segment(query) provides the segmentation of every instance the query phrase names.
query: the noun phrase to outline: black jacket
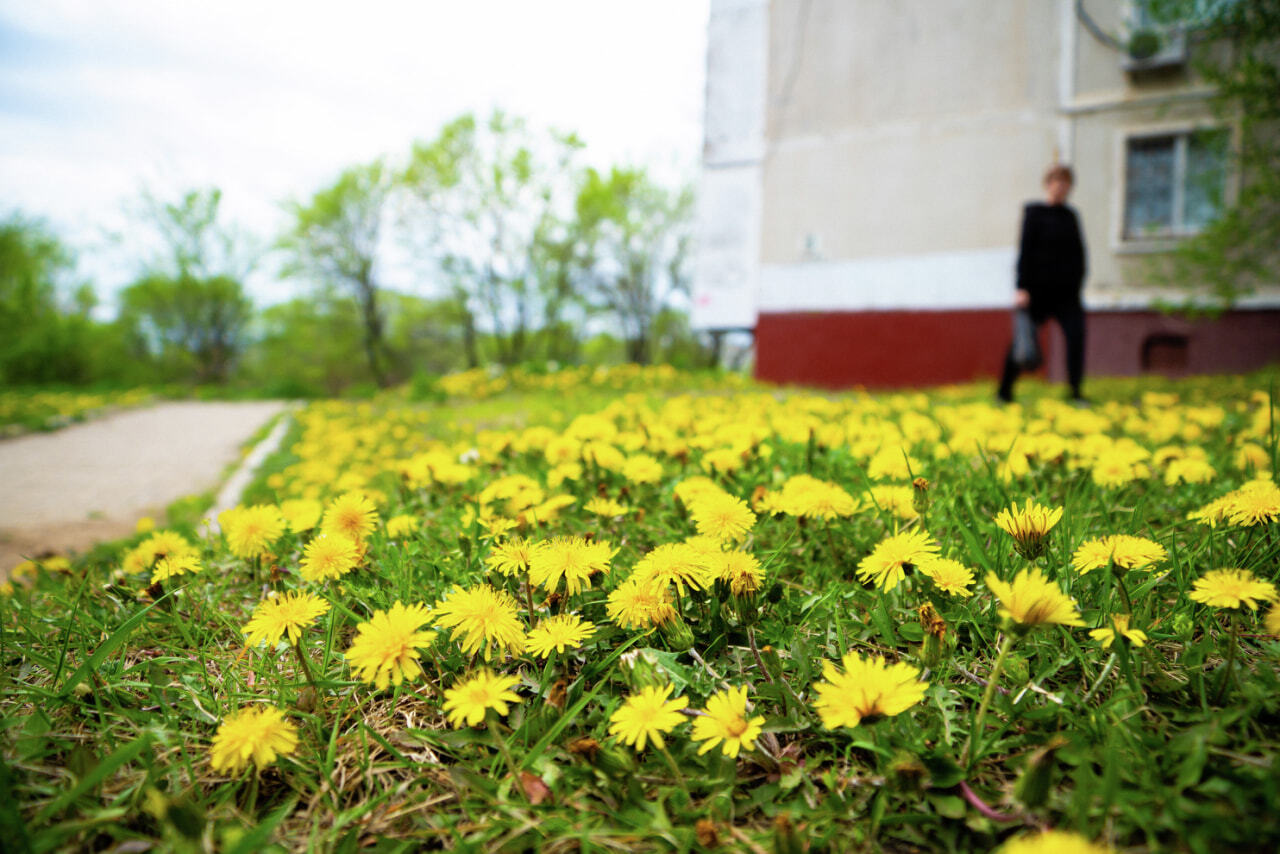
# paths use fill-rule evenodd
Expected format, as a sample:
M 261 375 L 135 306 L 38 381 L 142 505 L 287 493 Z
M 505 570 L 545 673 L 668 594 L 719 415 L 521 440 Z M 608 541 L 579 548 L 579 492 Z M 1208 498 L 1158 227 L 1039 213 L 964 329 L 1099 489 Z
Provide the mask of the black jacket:
M 1025 206 L 1021 234 L 1016 287 L 1030 293 L 1032 314 L 1043 316 L 1060 308 L 1079 307 L 1082 286 L 1086 271 L 1085 249 L 1078 219 L 1073 209 L 1066 205 L 1051 206 L 1042 202 L 1031 202 Z

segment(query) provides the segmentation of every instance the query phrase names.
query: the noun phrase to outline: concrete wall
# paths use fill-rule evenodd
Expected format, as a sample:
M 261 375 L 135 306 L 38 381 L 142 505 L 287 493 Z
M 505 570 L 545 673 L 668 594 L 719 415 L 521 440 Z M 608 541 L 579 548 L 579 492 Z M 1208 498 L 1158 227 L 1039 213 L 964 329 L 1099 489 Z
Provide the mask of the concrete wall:
M 1021 204 L 1037 192 L 1040 174 L 1058 146 L 1057 3 L 988 3 L 980 14 L 965 0 L 907 0 L 895 3 L 840 0 L 774 0 L 770 7 L 768 115 L 761 264 L 775 267 L 773 279 L 785 278 L 786 265 L 872 259 L 888 261 L 926 253 L 942 258 L 979 250 L 1009 250 L 1016 241 Z M 960 296 L 990 270 L 980 265 L 955 282 Z M 997 285 L 1006 295 L 1012 284 L 1009 273 Z
M 754 328 L 757 309 L 761 223 L 761 175 L 765 138 L 765 87 L 768 60 L 766 48 L 768 0 L 711 0 L 709 19 L 703 169 L 699 185 L 697 218 L 699 243 L 695 270 L 692 319 L 694 328 Z

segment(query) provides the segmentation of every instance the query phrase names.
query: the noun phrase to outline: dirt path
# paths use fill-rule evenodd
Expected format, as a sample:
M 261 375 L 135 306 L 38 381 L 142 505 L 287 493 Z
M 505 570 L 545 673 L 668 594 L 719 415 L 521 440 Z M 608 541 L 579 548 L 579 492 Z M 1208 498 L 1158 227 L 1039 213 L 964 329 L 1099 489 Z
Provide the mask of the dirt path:
M 25 556 L 50 551 L 82 550 L 101 540 L 122 536 L 132 531 L 139 516 L 159 514 L 173 500 L 215 488 L 228 464 L 238 461 L 240 445 L 286 404 L 273 402 L 168 402 L 143 410 L 130 410 L 48 434 L 34 434 L 0 442 L 0 577 Z

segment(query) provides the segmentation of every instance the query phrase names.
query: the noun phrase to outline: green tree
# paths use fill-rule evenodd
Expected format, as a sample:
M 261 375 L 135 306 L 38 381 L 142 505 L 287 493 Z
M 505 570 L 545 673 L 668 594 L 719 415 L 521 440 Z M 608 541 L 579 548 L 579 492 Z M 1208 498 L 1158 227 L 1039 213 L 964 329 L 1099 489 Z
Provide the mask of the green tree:
M 248 323 L 252 315 L 252 305 L 239 282 L 227 276 L 198 277 L 193 275 L 154 273 L 138 280 L 121 292 L 121 319 L 139 335 L 147 350 L 157 355 L 172 379 L 189 378 L 202 383 L 226 383 L 234 359 L 243 350 Z
M 167 380 L 191 380 L 203 383 L 224 383 L 247 343 L 247 329 L 253 307 L 241 283 L 257 263 L 257 251 L 251 239 L 222 216 L 222 192 L 216 188 L 190 189 L 174 201 L 165 201 L 145 189 L 134 212 L 142 228 L 135 234 L 133 250 L 139 257 L 140 276 L 121 292 L 120 320 L 139 351 L 156 357 Z
M 1153 20 L 1188 31 L 1196 44 L 1195 68 L 1216 89 L 1215 108 L 1224 123 L 1238 130 L 1230 164 L 1238 178 L 1238 191 L 1233 204 L 1199 234 L 1182 242 L 1156 267 L 1155 278 L 1197 292 L 1207 285 L 1218 308 L 1228 307 L 1261 284 L 1274 284 L 1280 259 L 1280 0 L 1144 0 Z
M 288 206 L 294 222 L 277 244 L 288 256 L 284 274 L 305 276 L 320 285 L 344 289 L 354 300 L 361 322 L 361 341 L 370 374 L 379 386 L 385 387 L 391 383 L 390 364 L 393 358 L 386 339 L 386 322 L 380 300 L 378 260 L 384 224 L 392 191 L 391 175 L 379 159 L 371 163 L 352 167 L 342 172 L 333 184 L 319 191 L 306 203 L 293 203 Z
M 614 316 L 627 343 L 627 360 L 643 364 L 653 357 L 653 331 L 655 320 L 676 294 L 689 294 L 692 197 L 691 188 L 668 189 L 655 182 L 643 168 L 613 168 L 606 175 L 594 169 L 588 170 L 578 192 L 576 205 L 589 293 L 600 307 Z
M 25 218 L 15 212 L 0 224 L 0 383 L 80 382 L 89 378 L 90 368 L 86 341 L 93 324 L 88 312 L 63 307 L 59 293 L 60 284 L 71 274 L 74 265 L 71 253 L 43 222 Z M 92 291 L 85 292 L 80 292 L 85 300 Z
M 572 279 L 556 266 L 557 252 L 564 251 L 564 236 L 571 211 L 573 162 L 583 144 L 571 134 L 537 134 L 523 121 L 496 110 L 483 124 L 468 114 L 448 123 L 432 141 L 414 143 L 408 164 L 399 177 L 412 202 L 404 222 L 415 253 L 445 280 L 452 295 L 466 303 L 468 361 L 479 363 L 477 325 L 484 324 L 498 362 L 511 365 L 533 357 L 539 329 L 563 328 L 560 321 L 573 296 Z
M 223 216 L 223 196 L 220 189 L 212 187 L 185 191 L 177 200 L 164 200 L 147 188 L 142 191 L 140 200 L 134 207 L 134 218 L 144 225 L 146 243 L 134 250 L 144 256 L 141 264 L 144 274 L 164 273 L 168 275 L 201 278 L 220 276 L 243 282 L 257 266 L 262 251 L 254 239 Z

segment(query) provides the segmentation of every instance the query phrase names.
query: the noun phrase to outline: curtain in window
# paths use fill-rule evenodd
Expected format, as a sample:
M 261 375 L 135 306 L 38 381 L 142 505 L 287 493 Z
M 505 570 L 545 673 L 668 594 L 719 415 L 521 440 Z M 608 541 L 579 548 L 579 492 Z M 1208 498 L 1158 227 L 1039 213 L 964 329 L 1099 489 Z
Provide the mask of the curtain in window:
M 1170 137 L 1129 139 L 1126 163 L 1125 233 L 1137 237 L 1145 231 L 1171 228 L 1173 224 L 1173 206 L 1175 171 L 1175 139 Z
M 1221 210 L 1224 184 L 1227 135 L 1224 131 L 1202 131 L 1191 135 L 1187 142 L 1187 170 L 1184 192 L 1184 207 L 1183 226 L 1195 229 L 1201 228 L 1216 218 Z

